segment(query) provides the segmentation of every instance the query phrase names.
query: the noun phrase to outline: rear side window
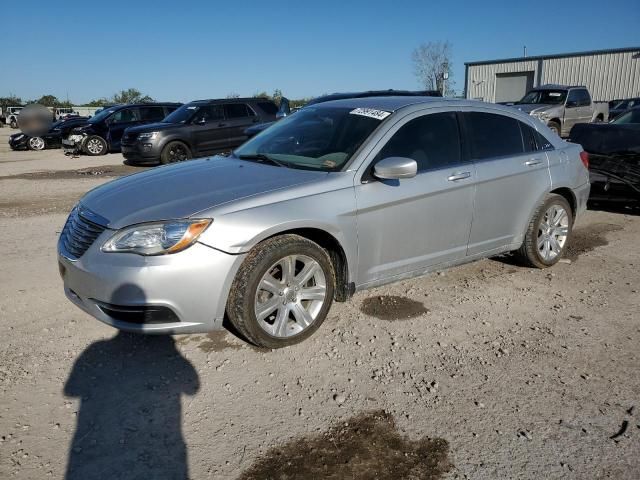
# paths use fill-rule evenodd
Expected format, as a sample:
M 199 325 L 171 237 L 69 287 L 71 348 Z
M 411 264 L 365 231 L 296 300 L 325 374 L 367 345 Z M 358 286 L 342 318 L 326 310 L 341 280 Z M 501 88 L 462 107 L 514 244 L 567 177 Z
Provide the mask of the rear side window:
M 143 121 L 158 121 L 162 120 L 165 116 L 163 107 L 159 106 L 150 106 L 148 107 L 140 107 L 139 112 L 140 110 L 140 116 Z
M 278 107 L 273 103 L 271 102 L 258 102 L 257 105 L 262 111 L 269 115 L 276 115 L 278 111 Z
M 224 119 L 224 113 L 222 105 L 205 105 L 198 108 L 195 118 L 196 121 L 202 121 L 209 122 Z
M 225 104 L 224 106 L 225 114 L 226 118 L 230 119 L 239 118 L 249 117 L 250 116 L 248 107 L 244 104 L 240 103 L 233 104 Z
M 378 160 L 393 156 L 411 158 L 418 163 L 418 172 L 443 168 L 461 163 L 460 139 L 456 114 L 452 112 L 425 115 L 410 121 L 398 130 L 378 154 Z
M 520 126 L 522 133 L 525 151 L 530 152 L 541 150 L 549 150 L 553 149 L 553 146 L 545 137 L 532 127 L 522 122 L 518 122 Z
M 519 155 L 524 153 L 524 148 L 522 136 L 517 120 L 507 116 L 497 114 L 478 112 L 468 112 L 464 114 L 468 139 L 470 146 L 472 158 L 479 160 L 512 155 Z

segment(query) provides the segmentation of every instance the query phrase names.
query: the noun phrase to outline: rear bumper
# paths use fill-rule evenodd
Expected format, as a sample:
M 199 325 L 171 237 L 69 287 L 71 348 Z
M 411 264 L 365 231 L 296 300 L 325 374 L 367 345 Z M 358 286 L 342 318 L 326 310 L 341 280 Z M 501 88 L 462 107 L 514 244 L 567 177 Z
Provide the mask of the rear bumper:
M 573 190 L 576 198 L 576 218 L 582 214 L 587 208 L 587 203 L 590 194 L 591 184 L 588 182 Z
M 106 230 L 78 260 L 70 260 L 59 251 L 58 259 L 66 295 L 72 303 L 100 321 L 119 329 L 132 332 L 154 334 L 198 333 L 222 328 L 227 298 L 231 284 L 244 255 L 230 255 L 198 243 L 183 251 L 172 255 L 145 257 L 133 254 L 102 253 L 99 248 L 114 231 Z

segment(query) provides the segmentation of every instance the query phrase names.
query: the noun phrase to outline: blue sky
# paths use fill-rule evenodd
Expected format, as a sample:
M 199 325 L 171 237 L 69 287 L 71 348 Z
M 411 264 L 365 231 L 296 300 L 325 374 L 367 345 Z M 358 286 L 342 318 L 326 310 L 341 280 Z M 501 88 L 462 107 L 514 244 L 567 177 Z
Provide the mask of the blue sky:
M 162 1 L 32 1 L 9 2 L 1 8 L 12 26 L 5 34 L 0 49 L 0 97 L 12 93 L 28 100 L 47 93 L 81 103 L 133 86 L 159 100 L 174 101 L 220 97 L 234 92 L 244 96 L 277 88 L 291 98 L 308 97 L 336 91 L 391 88 L 419 89 L 411 64 L 411 51 L 422 42 L 448 40 L 453 44 L 456 90 L 463 90 L 465 61 L 521 56 L 525 44 L 529 55 L 545 54 L 640 45 L 640 2 L 636 0 L 532 2 L 456 1 L 312 1 Z

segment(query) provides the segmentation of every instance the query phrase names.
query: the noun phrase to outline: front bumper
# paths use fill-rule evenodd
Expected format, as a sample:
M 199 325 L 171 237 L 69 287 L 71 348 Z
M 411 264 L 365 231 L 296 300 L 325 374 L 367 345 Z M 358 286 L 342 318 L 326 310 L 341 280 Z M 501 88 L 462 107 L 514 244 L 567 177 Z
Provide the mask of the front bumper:
M 28 147 L 27 142 L 28 138 L 24 133 L 22 137 L 18 139 L 10 137 L 8 141 L 9 146 L 13 150 L 24 150 L 28 149 Z
M 159 163 L 162 149 L 158 142 L 148 141 L 137 141 L 133 143 L 121 143 L 121 152 L 125 159 L 131 163 L 137 163 L 141 164 L 152 163 Z
M 58 260 L 66 295 L 74 304 L 100 321 L 119 329 L 132 332 L 154 334 L 198 333 L 222 328 L 227 298 L 234 277 L 245 255 L 230 255 L 198 243 L 181 252 L 170 255 L 144 257 L 134 254 L 101 252 L 100 246 L 113 234 L 113 230 L 105 230 L 79 259 L 71 260 L 58 250 Z M 161 312 L 150 322 L 140 321 L 139 317 L 130 322 L 132 312 L 140 312 L 143 308 L 146 313 Z
M 82 147 L 84 142 L 87 137 L 87 134 L 72 134 L 67 137 L 62 139 L 61 141 L 64 152 L 67 153 L 76 154 L 82 151 Z

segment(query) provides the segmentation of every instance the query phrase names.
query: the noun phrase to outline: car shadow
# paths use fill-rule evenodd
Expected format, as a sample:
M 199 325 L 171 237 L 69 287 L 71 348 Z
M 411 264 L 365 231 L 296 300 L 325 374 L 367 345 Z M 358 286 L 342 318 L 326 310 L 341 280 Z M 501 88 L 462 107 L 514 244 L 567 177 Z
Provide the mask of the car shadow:
M 149 479 L 153 478 L 174 479 L 189 479 L 186 446 L 182 432 L 181 395 L 195 395 L 200 387 L 198 374 L 192 364 L 177 351 L 174 338 L 170 336 L 148 336 L 119 332 L 114 337 L 91 344 L 78 357 L 64 386 L 64 395 L 81 399 L 76 428 L 69 450 L 66 480 L 87 479 Z

